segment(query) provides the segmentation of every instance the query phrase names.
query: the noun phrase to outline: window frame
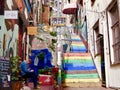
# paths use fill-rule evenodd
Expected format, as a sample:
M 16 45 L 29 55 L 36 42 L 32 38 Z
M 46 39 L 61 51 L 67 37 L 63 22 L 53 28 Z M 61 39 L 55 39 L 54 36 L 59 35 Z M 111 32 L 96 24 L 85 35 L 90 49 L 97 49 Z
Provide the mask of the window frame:
M 112 2 L 111 3 L 108 7 L 107 10 L 107 19 L 109 23 L 108 22 L 108 27 L 109 41 L 110 59 L 111 65 L 113 65 L 120 64 L 120 39 L 116 39 L 119 38 L 120 38 L 120 29 L 119 25 L 120 21 L 119 23 L 119 17 L 118 19 L 119 15 L 119 11 L 118 4 L 117 0 L 116 0 Z M 119 34 L 114 34 L 117 32 L 119 32 Z M 113 17 L 112 15 L 117 15 Z M 114 11 L 115 10 L 117 11 Z

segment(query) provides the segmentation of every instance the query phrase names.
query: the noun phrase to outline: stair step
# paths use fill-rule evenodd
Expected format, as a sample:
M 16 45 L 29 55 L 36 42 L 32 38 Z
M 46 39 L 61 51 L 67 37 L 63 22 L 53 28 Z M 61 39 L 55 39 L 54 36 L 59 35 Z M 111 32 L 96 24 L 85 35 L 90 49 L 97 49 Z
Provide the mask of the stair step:
M 87 58 L 88 59 L 83 58 L 85 59 L 79 58 L 74 59 L 70 58 L 67 58 L 63 60 L 63 64 L 67 64 L 65 63 L 70 64 L 74 64 L 78 65 L 76 64 L 85 65 L 90 65 L 88 64 L 92 65 L 91 64 L 93 65 L 93 61 L 92 60 Z
M 65 74 L 64 73 L 63 78 L 68 79 L 92 79 L 99 78 L 99 77 L 97 73 L 92 73 L 90 74 Z
M 73 45 L 81 45 L 85 46 L 83 42 L 78 41 L 74 41 L 70 44 Z
M 91 54 L 89 53 L 76 53 L 78 52 L 74 53 L 70 52 L 71 53 L 64 53 L 64 56 L 80 56 L 78 57 L 82 56 L 86 56 L 84 57 L 91 56 Z
M 86 66 L 91 67 L 95 65 L 91 62 L 91 63 L 82 62 L 84 63 L 64 63 L 64 67 L 84 67 Z
M 88 83 L 93 82 L 100 82 L 100 79 L 99 78 L 95 78 L 85 79 L 74 78 L 76 79 L 64 79 L 64 81 L 62 82 L 67 83 L 83 83 L 81 82 L 85 83 L 86 81 L 86 83 L 90 82 Z
M 96 73 L 98 71 L 96 70 L 79 70 L 81 71 L 76 70 L 72 71 L 74 70 L 66 70 L 68 71 L 63 71 L 67 74 L 85 74 Z
M 89 67 L 85 66 L 87 67 L 63 67 L 65 71 L 66 70 L 95 70 L 97 68 L 94 66 Z
M 65 87 L 74 87 L 72 88 L 77 87 L 100 87 L 101 85 L 101 83 L 99 82 L 95 83 L 97 82 L 88 82 L 86 83 L 63 83 L 62 86 Z
M 85 52 L 87 49 L 83 46 L 72 46 L 71 49 L 72 52 L 76 51 L 80 51 L 83 52 L 81 51 Z
M 82 40 L 78 39 L 71 39 L 72 42 L 82 42 Z
M 72 42 L 71 43 L 71 52 L 69 53 L 64 53 L 63 56 L 64 56 L 63 65 L 62 64 L 64 71 L 64 72 L 62 76 L 63 80 L 63 86 L 74 87 L 90 87 L 101 86 L 101 84 L 100 79 L 95 66 L 91 55 L 90 53 L 87 53 L 87 48 L 86 48 L 84 43 L 83 43 L 81 38 L 79 36 L 75 35 L 73 36 L 72 34 L 71 38 Z
M 91 57 L 87 57 L 86 55 L 86 57 L 82 57 L 81 55 L 81 57 L 77 56 L 78 57 L 74 56 L 70 56 L 72 57 L 64 57 L 64 60 L 69 60 L 67 61 L 71 60 L 83 60 L 83 61 L 87 60 L 91 61 L 93 59 Z M 81 62 L 82 61 L 80 61 L 80 62 Z

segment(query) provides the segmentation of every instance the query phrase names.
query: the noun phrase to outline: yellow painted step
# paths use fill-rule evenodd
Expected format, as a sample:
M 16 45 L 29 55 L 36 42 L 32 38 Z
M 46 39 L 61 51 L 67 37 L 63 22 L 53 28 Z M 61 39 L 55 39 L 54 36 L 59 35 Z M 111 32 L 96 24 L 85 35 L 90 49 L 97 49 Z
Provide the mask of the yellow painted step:
M 96 79 L 64 79 L 64 82 L 67 83 L 72 83 L 75 82 L 73 83 L 85 82 L 99 82 L 101 80 L 98 78 L 94 78 Z

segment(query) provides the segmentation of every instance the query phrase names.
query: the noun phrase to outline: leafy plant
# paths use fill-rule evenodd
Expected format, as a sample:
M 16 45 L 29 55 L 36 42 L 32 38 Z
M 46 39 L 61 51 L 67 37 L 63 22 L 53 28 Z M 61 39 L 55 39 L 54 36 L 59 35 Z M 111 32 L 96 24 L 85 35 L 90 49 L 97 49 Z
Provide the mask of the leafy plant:
M 57 32 L 50 32 L 50 35 L 56 37 L 57 36 Z
M 39 37 L 35 37 L 41 41 L 43 41 L 45 40 Z
M 53 51 L 55 51 L 55 45 L 50 45 L 49 48 Z
M 18 75 L 20 71 L 19 66 L 19 57 L 17 56 L 13 57 L 10 57 L 11 67 L 11 79 L 12 81 L 16 81 L 20 79 L 19 78 Z
M 52 43 L 53 44 L 49 45 L 49 48 L 53 51 L 55 51 L 55 44 L 57 41 L 58 40 L 52 39 Z
M 64 34 L 65 37 L 67 37 L 67 34 Z
M 44 52 L 40 52 L 37 56 L 40 60 L 44 60 L 45 53 Z

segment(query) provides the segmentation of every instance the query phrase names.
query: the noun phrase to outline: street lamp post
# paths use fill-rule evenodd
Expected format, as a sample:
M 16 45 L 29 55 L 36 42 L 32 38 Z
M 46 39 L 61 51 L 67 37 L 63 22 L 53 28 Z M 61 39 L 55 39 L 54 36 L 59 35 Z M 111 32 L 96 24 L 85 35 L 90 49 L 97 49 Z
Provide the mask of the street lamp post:
M 58 58 L 57 62 L 59 70 L 58 71 L 58 84 L 61 85 L 61 72 L 62 60 L 62 56 L 61 58 L 62 54 L 62 50 L 61 37 L 60 28 L 61 30 L 60 26 L 57 26 L 57 60 Z M 59 24 L 60 10 L 60 0 L 57 0 L 57 16 L 58 16 L 57 20 L 57 24 Z

